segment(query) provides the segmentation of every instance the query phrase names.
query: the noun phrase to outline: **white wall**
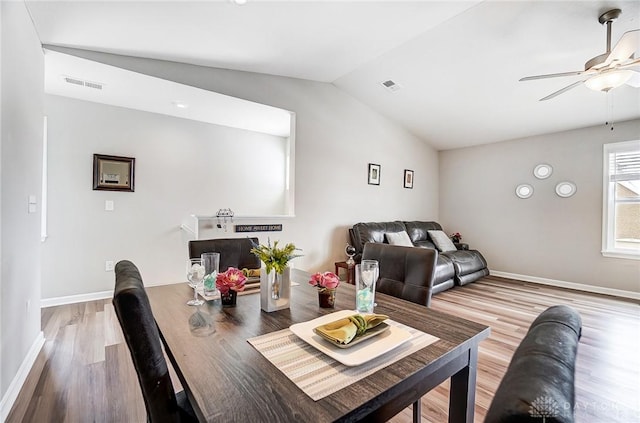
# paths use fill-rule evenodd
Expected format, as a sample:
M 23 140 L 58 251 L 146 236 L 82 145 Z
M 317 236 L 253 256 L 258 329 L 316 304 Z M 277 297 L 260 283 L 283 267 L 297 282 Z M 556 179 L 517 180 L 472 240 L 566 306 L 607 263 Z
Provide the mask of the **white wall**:
M 35 195 L 40 206 L 42 157 L 44 60 L 39 41 L 31 23 L 23 2 L 0 2 L 2 27 L 1 46 L 2 57 L 1 84 L 1 182 L 1 296 L 0 332 L 1 337 L 0 360 L 0 393 L 3 399 L 30 349 L 40 334 L 40 270 L 41 266 L 40 213 L 27 214 L 28 195 Z
M 606 125 L 474 147 L 440 152 L 440 221 L 448 232 L 460 231 L 467 242 L 484 254 L 492 270 L 606 288 L 640 292 L 640 261 L 602 257 L 601 252 L 602 214 L 602 144 L 640 138 L 640 120 L 615 123 L 613 132 Z M 557 197 L 554 185 L 563 180 L 573 181 L 577 186 L 577 193 L 569 198 Z M 553 174 L 548 179 L 538 180 L 531 174 L 538 163 L 547 163 L 553 166 Z M 528 199 L 520 199 L 515 196 L 515 187 L 521 183 L 528 183 L 534 187 L 534 195 Z
M 283 232 L 257 233 L 263 243 L 269 238 L 295 243 L 305 255 L 291 263 L 296 267 L 308 270 L 333 270 L 333 262 L 345 258 L 343 250 L 347 240 L 347 228 L 360 221 L 437 219 L 438 201 L 438 182 L 437 153 L 429 146 L 330 84 L 280 77 L 207 68 L 175 63 L 100 54 L 86 54 L 110 64 L 293 111 L 296 115 L 295 218 L 277 220 L 239 221 L 234 223 L 283 223 Z M 108 215 L 104 211 L 104 200 L 111 195 L 91 191 L 90 156 L 93 148 L 110 148 L 109 153 L 123 156 L 128 150 L 143 158 L 158 157 L 145 149 L 153 140 L 140 141 L 146 146 L 114 144 L 97 130 L 92 139 L 74 139 L 74 144 L 83 142 L 89 145 L 65 145 L 61 151 L 63 133 L 49 135 L 50 167 L 61 169 L 82 167 L 85 172 L 80 181 L 65 186 L 52 169 L 49 184 L 49 238 L 44 249 L 44 298 L 103 291 L 113 289 L 113 273 L 104 272 L 104 260 L 129 258 L 138 264 L 147 285 L 184 281 L 183 271 L 189 237 L 179 229 L 175 203 L 183 200 L 164 194 L 161 186 L 150 179 L 145 185 L 138 179 L 135 193 L 117 193 L 115 213 Z M 367 165 L 371 162 L 381 164 L 381 186 L 367 185 Z M 403 169 L 413 169 L 415 173 L 414 189 L 403 189 Z M 74 210 L 63 211 L 63 203 L 70 198 L 87 198 L 86 202 L 74 202 Z M 204 235 L 213 237 L 247 236 L 215 230 Z M 72 213 L 82 228 L 76 228 L 72 219 L 56 219 L 62 213 Z M 248 171 L 234 176 L 251 180 L 260 177 Z M 75 265 L 83 271 L 75 273 L 68 267 L 82 257 L 82 264 Z M 146 201 L 154 203 L 154 210 L 151 214 L 147 206 L 137 206 Z M 58 123 L 49 115 L 49 128 L 57 127 Z M 198 206 L 179 204 L 185 212 Z M 157 143 L 157 149 L 167 148 L 165 143 Z M 109 233 L 108 242 L 104 243 L 103 233 Z M 145 160 L 137 164 L 140 173 Z M 65 106 L 61 111 L 76 111 Z M 68 191 L 58 192 L 54 185 Z M 66 157 L 65 152 L 72 152 L 74 156 Z M 92 223 L 100 228 L 88 229 Z
M 45 102 L 49 125 L 49 237 L 45 249 L 42 296 L 46 298 L 85 291 L 87 284 L 86 275 L 91 275 L 108 289 L 113 283 L 113 274 L 104 272 L 104 261 L 128 258 L 152 270 L 147 275 L 153 279 L 160 278 L 167 268 L 181 268 L 186 250 L 182 248 L 182 235 L 176 228 L 190 214 L 211 215 L 221 208 L 229 207 L 239 214 L 266 215 L 283 214 L 286 146 L 286 138 L 161 115 L 56 96 L 46 95 Z M 92 159 L 94 153 L 135 157 L 135 193 L 90 190 L 92 181 Z M 150 242 L 158 255 L 140 254 L 151 247 L 139 248 Z M 114 211 L 104 211 L 105 200 L 114 201 Z M 64 281 L 62 291 L 57 281 Z

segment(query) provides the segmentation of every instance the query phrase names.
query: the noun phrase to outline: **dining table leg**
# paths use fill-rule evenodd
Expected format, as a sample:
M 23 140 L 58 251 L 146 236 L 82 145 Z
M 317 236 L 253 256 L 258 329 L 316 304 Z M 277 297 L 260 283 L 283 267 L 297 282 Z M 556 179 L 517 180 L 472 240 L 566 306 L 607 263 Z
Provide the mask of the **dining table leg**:
M 475 401 L 478 348 L 476 345 L 471 347 L 468 353 L 469 356 L 468 365 L 463 368 L 451 377 L 450 390 L 449 419 L 449 423 L 471 423 L 474 421 Z
M 421 399 L 418 399 L 417 401 L 413 403 L 412 407 L 413 413 L 413 423 L 420 423 L 421 421 Z

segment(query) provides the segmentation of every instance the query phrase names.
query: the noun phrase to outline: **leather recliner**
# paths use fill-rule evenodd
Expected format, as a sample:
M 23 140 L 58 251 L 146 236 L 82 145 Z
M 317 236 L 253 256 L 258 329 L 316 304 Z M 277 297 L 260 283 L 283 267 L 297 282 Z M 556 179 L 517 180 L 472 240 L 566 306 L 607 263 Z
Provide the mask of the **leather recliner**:
M 487 262 L 480 252 L 476 250 L 469 250 L 468 244 L 456 244 L 458 251 L 442 252 L 438 254 L 434 279 L 433 294 L 439 293 L 456 285 L 463 285 L 477 280 L 489 274 Z M 435 245 L 431 240 L 428 233 L 429 230 L 443 230 L 438 222 L 414 221 L 393 221 L 391 222 L 374 222 L 358 223 L 349 230 L 352 245 L 356 248 L 355 260 L 359 262 L 364 246 L 367 242 L 386 243 L 385 234 L 406 231 L 414 246 L 429 249 L 436 249 Z

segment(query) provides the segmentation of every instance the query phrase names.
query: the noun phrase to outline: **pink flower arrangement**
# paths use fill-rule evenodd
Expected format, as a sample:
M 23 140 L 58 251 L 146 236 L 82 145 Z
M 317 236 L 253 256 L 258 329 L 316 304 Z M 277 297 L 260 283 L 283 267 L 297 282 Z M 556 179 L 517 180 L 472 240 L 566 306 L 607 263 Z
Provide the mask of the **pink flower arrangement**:
M 321 291 L 334 289 L 338 287 L 340 283 L 340 279 L 335 273 L 331 272 L 326 272 L 322 273 L 318 272 L 311 276 L 311 279 L 309 280 L 309 284 L 316 287 Z
M 450 236 L 453 241 L 454 242 L 458 242 L 462 239 L 462 235 L 458 232 L 451 234 L 451 236 Z
M 231 267 L 229 267 L 227 271 L 218 274 L 216 280 L 216 286 L 220 291 L 222 295 L 227 294 L 231 290 L 238 292 L 244 291 L 245 287 L 245 282 L 247 278 L 241 270 Z

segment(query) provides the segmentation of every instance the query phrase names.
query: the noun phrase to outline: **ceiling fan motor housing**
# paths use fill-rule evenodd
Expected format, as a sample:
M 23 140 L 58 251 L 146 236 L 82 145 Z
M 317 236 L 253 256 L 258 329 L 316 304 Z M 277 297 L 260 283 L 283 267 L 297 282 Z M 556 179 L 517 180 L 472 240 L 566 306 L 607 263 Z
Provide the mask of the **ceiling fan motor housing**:
M 611 26 L 612 22 L 618 18 L 622 12 L 621 9 L 614 9 L 607 11 L 600 15 L 598 21 L 602 24 L 607 26 L 607 33 L 606 52 L 591 59 L 585 63 L 585 71 L 589 70 L 593 68 L 597 69 L 597 66 L 605 62 L 611 51 Z

